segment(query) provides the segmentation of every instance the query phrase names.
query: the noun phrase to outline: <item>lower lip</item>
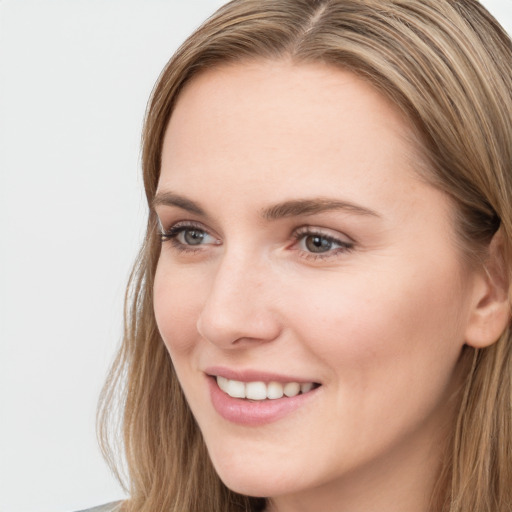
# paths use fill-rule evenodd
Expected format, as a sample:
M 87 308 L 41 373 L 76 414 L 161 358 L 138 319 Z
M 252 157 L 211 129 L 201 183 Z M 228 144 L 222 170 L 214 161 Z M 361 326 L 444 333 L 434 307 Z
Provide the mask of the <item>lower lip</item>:
M 304 406 L 316 395 L 319 388 L 314 389 L 304 394 L 300 394 L 294 397 L 285 397 L 278 399 L 269 399 L 257 401 L 230 397 L 219 388 L 214 377 L 208 377 L 208 381 L 212 403 L 215 409 L 220 416 L 229 421 L 236 424 L 250 426 L 256 426 L 274 422 Z

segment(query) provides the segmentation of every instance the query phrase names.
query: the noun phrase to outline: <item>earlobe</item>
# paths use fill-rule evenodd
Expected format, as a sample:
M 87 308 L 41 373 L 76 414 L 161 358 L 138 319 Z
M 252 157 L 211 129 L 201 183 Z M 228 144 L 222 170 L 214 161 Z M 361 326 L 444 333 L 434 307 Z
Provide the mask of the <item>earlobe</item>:
M 511 317 L 511 310 L 509 296 L 510 283 L 508 274 L 509 270 L 505 260 L 502 231 L 500 229 L 494 236 L 489 246 L 488 255 L 484 265 L 476 277 L 473 304 L 466 330 L 466 344 L 475 348 L 485 348 L 495 343 L 510 323 Z

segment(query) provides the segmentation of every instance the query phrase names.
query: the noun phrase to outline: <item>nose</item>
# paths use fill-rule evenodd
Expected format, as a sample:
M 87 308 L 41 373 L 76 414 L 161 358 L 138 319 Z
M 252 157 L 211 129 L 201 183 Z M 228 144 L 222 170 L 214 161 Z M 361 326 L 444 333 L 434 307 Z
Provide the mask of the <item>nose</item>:
M 215 272 L 210 283 L 207 295 L 197 322 L 197 330 L 202 337 L 214 344 L 225 349 L 238 348 L 274 340 L 279 336 L 281 329 L 275 296 L 276 282 L 274 273 L 270 264 L 240 255 L 226 256 L 217 265 Z

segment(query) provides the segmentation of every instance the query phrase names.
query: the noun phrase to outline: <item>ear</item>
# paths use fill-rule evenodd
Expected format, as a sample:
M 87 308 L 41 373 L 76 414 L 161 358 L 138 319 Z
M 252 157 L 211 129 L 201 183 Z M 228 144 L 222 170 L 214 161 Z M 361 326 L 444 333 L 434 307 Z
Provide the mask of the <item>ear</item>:
M 489 246 L 487 258 L 480 271 L 476 275 L 473 304 L 466 330 L 466 344 L 475 348 L 485 348 L 496 342 L 509 324 L 511 317 L 511 311 L 509 299 L 509 283 L 508 266 L 506 266 L 502 233 L 500 229 L 494 236 Z

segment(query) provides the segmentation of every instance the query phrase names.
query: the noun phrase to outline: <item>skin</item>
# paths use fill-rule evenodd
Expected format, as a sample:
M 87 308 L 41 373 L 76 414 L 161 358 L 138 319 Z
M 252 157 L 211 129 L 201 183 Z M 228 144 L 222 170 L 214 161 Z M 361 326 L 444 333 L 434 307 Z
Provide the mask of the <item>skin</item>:
M 176 205 L 157 204 L 156 210 L 164 232 L 175 226 L 194 225 L 177 237 L 163 240 L 154 286 L 155 317 L 190 406 L 203 433 L 214 466 L 227 486 L 244 494 L 269 497 L 269 511 L 425 512 L 454 415 L 460 383 L 459 358 L 468 333 L 475 333 L 475 311 L 487 290 L 483 272 L 466 267 L 455 242 L 453 205 L 445 195 L 422 180 L 414 170 L 419 154 L 411 142 L 411 126 L 382 95 L 351 73 L 325 65 L 266 61 L 220 67 L 200 74 L 182 91 L 165 136 L 158 194 L 175 193 L 199 204 L 202 214 Z M 275 372 L 322 384 L 307 404 L 277 421 L 255 427 L 232 424 L 220 416 L 212 406 L 204 372 L 211 365 Z M 278 202 L 331 197 L 370 210 L 340 209 L 268 220 L 260 212 Z M 340 241 L 319 255 L 308 250 L 312 238 L 293 236 L 304 225 L 314 232 Z M 186 245 L 191 228 L 204 234 L 200 245 Z

